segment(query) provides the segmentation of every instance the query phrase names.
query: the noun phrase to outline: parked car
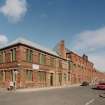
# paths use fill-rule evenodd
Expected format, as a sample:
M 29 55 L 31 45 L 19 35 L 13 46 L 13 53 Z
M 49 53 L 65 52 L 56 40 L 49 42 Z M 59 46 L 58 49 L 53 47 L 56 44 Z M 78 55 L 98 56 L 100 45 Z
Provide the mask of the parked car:
M 89 82 L 85 81 L 83 81 L 81 85 L 82 86 L 89 86 Z
M 96 84 L 95 88 L 98 89 L 100 89 L 105 90 L 105 82 L 101 83 Z

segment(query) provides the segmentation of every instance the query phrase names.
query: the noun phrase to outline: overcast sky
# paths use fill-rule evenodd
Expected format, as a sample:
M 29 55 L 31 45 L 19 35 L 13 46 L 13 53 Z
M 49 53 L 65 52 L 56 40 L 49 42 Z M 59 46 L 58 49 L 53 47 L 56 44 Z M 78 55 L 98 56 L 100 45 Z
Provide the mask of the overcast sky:
M 52 48 L 56 45 L 56 43 L 62 39 L 64 39 L 67 47 L 71 50 L 75 51 L 81 55 L 84 53 L 88 55 L 90 60 L 94 63 L 96 68 L 101 71 L 105 71 L 105 0 L 0 0 L 0 45 L 6 44 L 7 43 L 21 36 L 31 40 L 39 43 L 47 47 Z

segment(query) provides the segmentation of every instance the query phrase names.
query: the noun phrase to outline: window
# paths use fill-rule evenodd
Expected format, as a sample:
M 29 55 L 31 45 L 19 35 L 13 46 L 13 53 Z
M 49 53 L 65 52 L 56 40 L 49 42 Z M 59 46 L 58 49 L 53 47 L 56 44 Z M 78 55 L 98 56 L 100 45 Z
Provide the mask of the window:
M 68 81 L 70 81 L 70 73 L 68 73 Z
M 0 71 L 0 81 L 4 80 L 3 79 L 3 71 Z
M 28 58 L 29 52 L 28 48 L 26 51 L 26 61 L 28 61 L 29 57 Z
M 76 64 L 72 65 L 75 67 L 73 68 L 76 68 Z
M 29 57 L 29 61 L 32 62 L 33 58 L 33 52 L 34 51 L 30 50 Z
M 5 63 L 5 56 L 6 56 L 4 51 L 3 54 L 3 63 Z
M 70 69 L 73 70 L 74 68 L 74 66 L 72 62 L 70 62 Z
M 46 72 L 40 71 L 38 73 L 38 80 L 41 81 L 46 81 Z
M 5 52 L 4 51 L 0 51 L 0 63 L 5 63 Z
M 78 63 L 78 67 L 81 68 L 81 67 Z
M 11 50 L 11 61 L 16 61 L 16 48 L 12 49 Z
M 0 63 L 3 63 L 3 51 L 0 51 Z
M 10 71 L 5 71 L 5 79 L 6 81 L 11 80 L 11 75 Z
M 41 81 L 42 80 L 41 73 L 39 70 L 38 75 L 38 80 Z
M 59 78 L 59 82 L 61 86 L 62 80 L 62 74 L 60 73 L 58 74 Z
M 64 74 L 64 81 L 66 81 L 66 74 Z
M 59 60 L 59 67 L 62 68 L 62 60 Z
M 50 64 L 53 68 L 55 65 L 55 58 L 54 57 L 50 57 Z
M 32 76 L 33 78 L 32 74 L 32 70 L 27 70 L 26 73 L 26 78 L 28 81 L 32 81 Z
M 29 49 L 27 49 L 26 52 L 26 61 L 31 62 L 33 61 L 33 51 Z
M 45 57 L 46 58 L 45 54 L 42 54 L 41 52 L 40 57 L 40 64 L 45 64 L 45 59 L 46 61 Z
M 63 69 L 69 69 L 68 66 L 69 68 L 68 61 L 64 60 L 63 60 L 62 61 L 62 65 Z

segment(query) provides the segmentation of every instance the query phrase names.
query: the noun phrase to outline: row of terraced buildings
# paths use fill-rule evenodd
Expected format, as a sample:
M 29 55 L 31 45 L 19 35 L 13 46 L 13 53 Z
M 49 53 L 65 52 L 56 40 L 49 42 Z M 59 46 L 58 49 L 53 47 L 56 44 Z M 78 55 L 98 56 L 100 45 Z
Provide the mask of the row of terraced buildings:
M 0 87 L 6 87 L 9 81 L 13 81 L 14 84 L 16 88 L 38 87 L 60 86 L 76 84 L 79 84 L 83 82 L 83 81 L 87 81 L 91 83 L 102 80 L 105 80 L 105 74 L 96 70 L 93 63 L 89 61 L 88 56 L 84 54 L 82 55 L 84 56 L 79 56 L 79 55 L 71 51 L 65 47 L 65 44 L 63 40 L 59 42 L 54 50 L 49 49 L 31 41 L 27 40 L 23 38 L 19 38 L 14 41 L 0 48 Z

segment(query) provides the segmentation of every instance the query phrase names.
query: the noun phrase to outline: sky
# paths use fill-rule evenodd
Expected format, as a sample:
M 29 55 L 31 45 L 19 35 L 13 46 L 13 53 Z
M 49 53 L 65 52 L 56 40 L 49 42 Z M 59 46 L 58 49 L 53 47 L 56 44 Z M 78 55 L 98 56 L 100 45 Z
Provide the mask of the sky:
M 105 0 L 0 0 L 0 45 L 3 45 L 12 41 L 19 37 L 23 37 L 30 40 L 41 44 L 49 48 L 53 48 L 60 40 L 65 40 L 66 47 L 73 51 L 74 51 L 81 55 L 85 53 L 85 54 L 89 56 L 89 60 L 93 62 L 95 64 L 95 68 L 101 71 L 105 71 Z

